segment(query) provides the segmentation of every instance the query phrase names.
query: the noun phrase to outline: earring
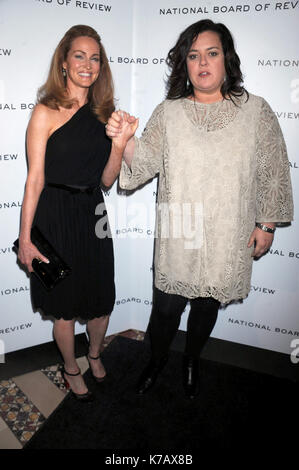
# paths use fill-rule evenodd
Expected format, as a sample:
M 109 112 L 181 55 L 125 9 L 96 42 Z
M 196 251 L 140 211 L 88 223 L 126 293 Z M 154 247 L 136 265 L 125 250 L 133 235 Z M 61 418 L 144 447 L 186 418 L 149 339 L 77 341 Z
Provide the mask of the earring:
M 67 75 L 66 70 L 65 68 L 62 68 L 62 73 L 64 78 L 66 78 Z

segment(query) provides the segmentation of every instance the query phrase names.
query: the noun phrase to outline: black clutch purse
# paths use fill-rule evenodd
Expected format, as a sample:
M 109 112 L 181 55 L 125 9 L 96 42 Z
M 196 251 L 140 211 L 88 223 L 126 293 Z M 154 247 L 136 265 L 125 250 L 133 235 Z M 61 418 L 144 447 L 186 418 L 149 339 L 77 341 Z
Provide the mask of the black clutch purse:
M 31 241 L 37 248 L 49 261 L 49 263 L 43 262 L 35 258 L 32 262 L 33 272 L 38 278 L 47 290 L 51 290 L 55 285 L 71 273 L 71 268 L 69 267 L 46 239 L 40 231 L 37 226 L 33 226 L 31 230 Z M 14 246 L 18 252 L 19 244 L 19 238 L 14 242 Z

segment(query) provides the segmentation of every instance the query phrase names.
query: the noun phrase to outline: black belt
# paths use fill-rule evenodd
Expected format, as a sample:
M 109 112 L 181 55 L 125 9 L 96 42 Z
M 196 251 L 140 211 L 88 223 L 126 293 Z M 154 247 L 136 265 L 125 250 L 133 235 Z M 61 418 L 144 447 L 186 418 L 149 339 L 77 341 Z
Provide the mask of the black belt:
M 72 194 L 81 193 L 86 193 L 90 194 L 94 192 L 99 186 L 87 187 L 89 186 L 73 186 L 61 184 L 51 183 L 46 183 L 47 188 L 48 187 L 52 187 L 65 190 L 71 192 Z

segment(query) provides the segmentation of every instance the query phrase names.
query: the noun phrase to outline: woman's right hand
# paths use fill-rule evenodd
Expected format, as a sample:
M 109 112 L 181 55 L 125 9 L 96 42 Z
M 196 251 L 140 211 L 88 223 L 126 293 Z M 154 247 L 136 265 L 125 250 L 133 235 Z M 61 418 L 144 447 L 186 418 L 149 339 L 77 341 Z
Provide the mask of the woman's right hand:
M 40 252 L 36 247 L 31 241 L 21 241 L 20 239 L 19 245 L 18 258 L 22 264 L 26 266 L 26 267 L 30 273 L 34 271 L 32 267 L 32 261 L 36 258 L 46 263 L 49 263 L 49 260 L 43 255 Z

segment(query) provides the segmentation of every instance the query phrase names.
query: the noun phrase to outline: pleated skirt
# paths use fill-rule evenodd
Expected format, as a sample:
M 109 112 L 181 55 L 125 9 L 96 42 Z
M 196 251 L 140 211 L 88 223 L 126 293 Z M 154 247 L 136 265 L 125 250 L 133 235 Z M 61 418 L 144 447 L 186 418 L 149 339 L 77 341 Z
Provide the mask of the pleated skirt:
M 107 213 L 103 210 L 104 202 L 100 187 L 91 194 L 83 193 L 73 194 L 63 189 L 45 187 L 40 196 L 33 224 L 37 225 L 40 230 L 60 255 L 71 268 L 71 274 L 61 281 L 50 291 L 46 290 L 35 275 L 31 274 L 30 282 L 31 286 L 31 296 L 33 308 L 58 319 L 70 320 L 76 318 L 87 320 L 111 314 L 115 301 L 114 264 L 113 243 L 107 221 Z M 99 215 L 95 214 L 97 206 Z M 102 227 L 100 231 L 95 227 Z

